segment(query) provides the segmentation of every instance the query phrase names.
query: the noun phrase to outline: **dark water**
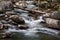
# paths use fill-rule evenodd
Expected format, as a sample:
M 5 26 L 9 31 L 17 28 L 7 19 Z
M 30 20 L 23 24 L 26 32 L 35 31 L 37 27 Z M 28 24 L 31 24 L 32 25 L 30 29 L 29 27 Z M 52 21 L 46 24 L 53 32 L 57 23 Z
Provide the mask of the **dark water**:
M 1 40 L 60 40 L 60 38 L 52 36 L 47 34 L 41 33 L 36 33 L 40 36 L 25 36 L 21 33 L 16 33 L 10 38 L 3 38 L 5 39 L 1 38 L 0 39 Z

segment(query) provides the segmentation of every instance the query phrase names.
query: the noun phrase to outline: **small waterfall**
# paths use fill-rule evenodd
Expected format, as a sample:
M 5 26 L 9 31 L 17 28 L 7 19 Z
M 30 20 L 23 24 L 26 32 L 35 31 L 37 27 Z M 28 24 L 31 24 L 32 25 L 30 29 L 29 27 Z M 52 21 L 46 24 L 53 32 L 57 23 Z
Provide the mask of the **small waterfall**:
M 42 16 L 40 16 L 39 15 L 38 20 L 34 20 L 33 17 L 29 17 L 28 14 L 29 13 L 21 13 L 20 15 L 24 20 L 27 26 L 29 26 L 29 29 L 25 30 L 19 30 L 21 29 L 16 30 L 15 28 L 13 29 L 10 28 L 4 32 L 9 33 L 13 32 L 22 33 L 26 36 L 31 36 L 32 38 L 32 36 L 36 37 L 40 36 L 37 34 L 35 34 L 39 32 L 48 34 L 52 35 L 56 35 L 57 37 L 58 32 L 55 30 L 54 30 L 47 28 L 43 27 L 40 23 L 40 22 L 45 20 L 42 19 Z

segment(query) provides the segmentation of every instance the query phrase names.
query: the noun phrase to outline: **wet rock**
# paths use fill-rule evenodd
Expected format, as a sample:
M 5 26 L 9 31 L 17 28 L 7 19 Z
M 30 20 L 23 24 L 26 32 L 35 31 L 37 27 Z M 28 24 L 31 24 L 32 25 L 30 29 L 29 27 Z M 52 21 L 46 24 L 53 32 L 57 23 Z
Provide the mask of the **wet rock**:
M 25 22 L 20 16 L 16 15 L 11 15 L 9 18 L 15 22 L 19 24 L 25 24 Z
M 4 24 L 0 23 L 0 29 L 3 29 L 3 25 Z
M 7 29 L 11 27 L 10 26 L 9 24 L 3 24 L 3 29 Z
M 16 8 L 18 9 L 15 8 L 14 11 L 18 13 L 28 13 L 28 11 L 25 11 L 21 9 Z
M 60 20 L 58 20 L 50 18 L 45 18 L 45 22 L 46 22 L 48 26 L 46 27 L 56 28 L 60 29 Z
M 7 11 L 6 14 L 8 16 L 15 15 L 17 14 L 13 11 Z
M 35 13 L 30 13 L 28 16 L 34 17 L 32 18 L 36 20 L 38 16 L 39 15 L 33 14 Z
M 25 30 L 29 28 L 28 26 L 24 25 L 18 25 L 18 28 L 22 30 Z
M 9 23 L 5 20 L 1 20 L 1 23 L 6 24 L 7 24 Z
M 0 20 L 5 18 L 5 14 L 0 14 Z
M 40 23 L 47 23 L 45 21 L 41 21 Z
M 15 25 L 9 24 L 3 24 L 4 29 L 8 29 L 11 28 L 12 29 L 16 27 Z
M 17 25 L 17 23 L 10 19 L 11 20 L 8 20 L 9 25 L 10 24 Z

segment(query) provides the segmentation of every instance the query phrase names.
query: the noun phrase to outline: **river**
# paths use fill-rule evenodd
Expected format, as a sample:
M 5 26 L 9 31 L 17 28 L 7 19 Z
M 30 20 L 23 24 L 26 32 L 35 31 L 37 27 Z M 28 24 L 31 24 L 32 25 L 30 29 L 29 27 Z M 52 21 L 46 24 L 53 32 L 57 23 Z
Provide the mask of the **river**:
M 33 17 L 28 16 L 29 13 L 26 11 L 21 11 L 20 13 L 16 13 L 19 15 L 24 19 L 25 23 L 25 25 L 29 26 L 29 29 L 24 30 L 18 29 L 20 30 L 16 30 L 16 28 L 14 26 L 13 29 L 10 28 L 6 30 L 3 30 L 5 33 L 10 34 L 11 37 L 9 38 L 10 37 L 4 38 L 0 38 L 0 40 L 60 40 L 60 36 L 58 34 L 58 30 L 54 30 L 49 28 L 44 27 L 44 25 L 42 25 L 41 21 L 45 21 L 42 19 L 42 16 L 39 16 L 37 20 L 34 20 Z M 0 33 L 2 33 L 1 30 Z M 1 36 L 1 35 L 0 34 L 0 36 Z M 3 35 L 2 34 L 2 36 L 3 36 Z
M 18 30 L 14 27 L 10 28 L 6 30 L 7 29 L 1 30 L 0 31 L 0 40 L 60 40 L 60 35 L 58 35 L 58 30 L 47 28 L 43 25 L 46 25 L 40 22 L 44 21 L 42 18 L 42 16 L 38 16 L 38 19 L 36 20 L 33 19 L 33 17 L 29 16 L 28 17 L 29 13 L 28 11 L 24 11 L 20 9 L 18 9 L 13 11 L 17 12 L 17 15 L 21 16 L 24 20 L 25 21 L 25 25 L 29 26 L 29 29 L 24 30 L 18 29 Z M 29 4 L 29 3 L 28 1 L 29 6 L 28 4 L 27 8 L 32 8 L 30 7 L 34 8 L 36 6 Z M 7 34 L 9 35 L 7 36 L 11 36 L 6 38 L 1 38 L 2 35 L 3 37 Z M 3 35 L 4 33 L 5 35 Z M 30 3 L 31 3 L 31 2 L 30 1 Z

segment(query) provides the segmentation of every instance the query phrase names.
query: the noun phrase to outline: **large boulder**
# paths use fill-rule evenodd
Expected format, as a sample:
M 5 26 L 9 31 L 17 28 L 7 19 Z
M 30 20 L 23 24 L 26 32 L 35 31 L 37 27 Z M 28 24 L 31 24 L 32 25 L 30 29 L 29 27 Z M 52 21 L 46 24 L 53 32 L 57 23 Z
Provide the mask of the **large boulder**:
M 47 23 L 48 27 L 55 28 L 56 28 L 60 29 L 60 20 L 58 20 L 50 18 L 45 18 L 45 22 Z
M 60 20 L 60 11 L 55 11 L 52 13 L 47 13 L 42 16 L 45 18 L 51 18 Z
M 11 15 L 9 18 L 15 22 L 19 24 L 25 24 L 25 22 L 20 16 L 16 15 Z
M 51 14 L 51 18 L 60 20 L 60 11 L 56 11 Z

